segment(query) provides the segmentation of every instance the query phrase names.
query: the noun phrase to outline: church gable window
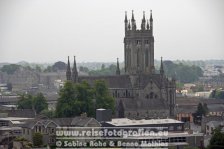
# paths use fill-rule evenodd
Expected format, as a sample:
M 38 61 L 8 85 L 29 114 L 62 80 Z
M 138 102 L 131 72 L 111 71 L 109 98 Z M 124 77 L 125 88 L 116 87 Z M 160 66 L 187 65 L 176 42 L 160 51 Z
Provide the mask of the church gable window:
M 150 94 L 150 99 L 153 99 L 154 93 L 152 91 Z
M 149 99 L 149 95 L 147 94 L 145 98 L 148 99 Z

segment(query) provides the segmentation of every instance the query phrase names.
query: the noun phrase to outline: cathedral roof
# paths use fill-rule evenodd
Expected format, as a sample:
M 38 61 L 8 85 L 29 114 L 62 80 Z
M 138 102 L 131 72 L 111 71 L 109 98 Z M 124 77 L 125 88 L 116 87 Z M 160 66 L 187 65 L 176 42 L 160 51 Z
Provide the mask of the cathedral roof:
M 78 82 L 81 82 L 85 80 L 91 85 L 93 85 L 95 80 L 104 80 L 110 89 L 111 88 L 130 88 L 132 87 L 131 82 L 131 81 L 128 75 L 116 75 L 114 76 L 81 76 L 78 78 Z

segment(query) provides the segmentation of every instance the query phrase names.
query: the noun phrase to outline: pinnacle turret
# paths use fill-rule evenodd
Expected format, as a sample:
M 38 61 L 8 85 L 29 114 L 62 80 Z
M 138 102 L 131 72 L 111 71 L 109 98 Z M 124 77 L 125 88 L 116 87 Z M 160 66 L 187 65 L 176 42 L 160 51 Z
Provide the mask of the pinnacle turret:
M 68 81 L 71 80 L 71 70 L 70 66 L 69 55 L 68 57 L 68 61 L 67 66 L 66 77 Z
M 72 81 L 75 83 L 79 82 L 78 81 L 78 73 L 77 69 L 75 55 L 74 57 L 74 62 L 72 72 Z
M 117 64 L 116 75 L 120 75 L 119 60 L 117 57 Z

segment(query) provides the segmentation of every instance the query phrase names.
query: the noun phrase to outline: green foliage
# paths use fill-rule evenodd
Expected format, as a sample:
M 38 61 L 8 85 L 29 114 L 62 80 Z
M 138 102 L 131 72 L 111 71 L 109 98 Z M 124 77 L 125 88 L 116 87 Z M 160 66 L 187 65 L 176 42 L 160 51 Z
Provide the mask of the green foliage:
M 176 64 L 171 61 L 164 61 L 164 68 L 165 72 L 168 77 L 174 77 L 181 82 L 186 83 L 194 82 L 198 80 L 199 78 L 199 77 L 203 76 L 203 72 L 201 68 L 197 66 L 194 65 L 192 66 L 185 65 L 181 63 L 177 64 Z
M 33 136 L 33 145 L 36 147 L 41 147 L 43 144 L 43 135 L 40 133 L 34 133 Z
M 202 115 L 205 116 L 208 112 L 207 104 L 205 102 L 202 106 L 202 103 L 199 103 L 197 109 L 196 114 L 202 116 Z
M 28 94 L 23 94 L 18 98 L 20 98 L 17 104 L 18 104 L 18 109 L 32 109 L 33 99 L 32 95 Z
M 1 69 L 2 72 L 6 72 L 8 74 L 15 74 L 13 73 L 21 67 L 20 65 L 13 64 L 9 64 L 11 65 L 4 65 Z
M 184 87 L 184 83 L 178 82 L 180 81 L 176 81 L 176 88 L 178 89 L 182 89 Z
M 110 96 L 108 88 L 103 80 L 96 80 L 94 86 L 95 92 L 96 104 L 96 108 L 100 108 L 111 109 L 114 113 L 114 106 L 115 102 L 113 97 Z
M 77 84 L 75 87 L 75 88 L 77 92 L 77 98 L 80 104 L 81 104 L 80 109 L 80 114 L 83 113 L 87 113 L 87 115 L 92 116 L 94 116 L 95 111 L 94 108 L 94 102 L 93 100 L 94 96 L 93 98 L 94 92 L 92 91 L 94 91 L 92 87 L 90 87 L 90 85 L 85 81 L 80 84 Z
M 83 72 L 89 73 L 89 71 L 88 67 L 86 67 L 80 66 L 79 69 L 82 73 Z
M 47 101 L 43 95 L 42 93 L 39 93 L 35 96 L 33 96 L 29 94 L 22 94 L 20 97 L 20 99 L 17 104 L 18 104 L 18 109 L 34 109 L 38 114 L 45 109 L 49 108 L 48 107 Z
M 224 133 L 222 133 L 220 128 L 216 128 L 218 129 L 215 129 L 212 137 L 211 138 L 210 143 L 208 149 L 224 149 Z
M 197 107 L 197 111 L 194 113 L 193 114 L 195 124 L 196 123 L 200 123 L 202 118 L 202 116 L 203 116 L 207 115 L 208 111 L 209 113 L 208 108 L 206 103 L 203 103 L 205 104 L 199 103 Z
M 200 92 L 204 91 L 204 86 L 202 85 L 196 85 L 195 87 L 191 87 L 192 91 L 195 92 Z
M 98 108 L 109 108 L 113 110 L 114 108 L 114 100 L 109 94 L 109 92 L 107 86 L 106 86 L 104 81 L 96 81 L 93 87 L 91 87 L 85 80 L 81 83 L 77 84 L 73 84 L 72 82 L 68 81 L 64 84 L 64 86 L 59 92 L 59 97 L 56 108 L 56 116 L 59 117 L 69 117 L 78 116 L 83 113 L 87 113 L 88 116 L 95 116 L 95 109 Z
M 45 109 L 48 109 L 48 106 L 46 98 L 44 97 L 42 93 L 38 93 L 37 95 L 33 97 L 33 102 L 34 108 L 38 114 Z
M 75 87 L 73 83 L 69 81 L 67 81 L 64 85 L 64 87 L 60 89 L 59 94 L 59 98 L 56 107 L 56 116 L 59 117 L 70 117 L 74 116 L 74 112 L 76 114 L 81 112 L 80 109 L 80 104 L 76 99 L 76 94 Z
M 52 72 L 52 66 L 48 66 L 43 72 Z
M 224 90 L 213 90 L 211 94 L 210 93 L 210 98 L 220 99 L 224 99 Z
M 53 110 L 43 109 L 45 110 L 41 111 L 41 114 L 49 118 L 54 118 L 55 116 L 55 114 Z
M 57 72 L 59 70 L 66 70 L 66 66 L 67 68 L 66 63 L 59 61 L 55 63 L 54 63 L 52 67 L 52 71 Z
M 105 67 L 105 65 L 103 63 L 100 70 L 93 70 L 89 71 L 89 75 L 94 76 L 110 75 L 115 75 L 116 73 L 116 65 L 112 64 L 108 67 Z
M 42 70 L 40 66 L 38 65 L 35 66 L 35 71 L 38 72 L 42 72 Z

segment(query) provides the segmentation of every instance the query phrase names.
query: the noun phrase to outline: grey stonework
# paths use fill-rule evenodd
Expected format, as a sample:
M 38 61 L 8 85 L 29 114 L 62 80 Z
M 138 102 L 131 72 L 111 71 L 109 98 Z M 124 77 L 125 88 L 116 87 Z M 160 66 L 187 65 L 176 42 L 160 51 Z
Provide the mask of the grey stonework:
M 77 77 L 77 81 L 73 80 L 74 83 L 81 82 L 85 80 L 93 86 L 94 80 L 104 80 L 107 84 L 110 90 L 111 95 L 115 98 L 116 102 L 116 117 L 126 117 L 132 119 L 139 119 L 143 118 L 147 119 L 152 118 L 160 118 L 173 117 L 175 113 L 176 91 L 175 79 L 169 80 L 164 74 L 162 58 L 161 61 L 160 73 L 158 74 L 155 73 L 154 60 L 154 45 L 153 28 L 153 24 L 152 11 L 151 13 L 149 21 L 146 21 L 144 13 L 141 26 L 141 30 L 137 29 L 135 21 L 133 11 L 132 13 L 132 18 L 129 22 L 125 13 L 125 27 L 124 48 L 125 74 L 121 75 L 119 71 L 119 65 L 117 60 L 117 72 L 115 76 L 78 76 L 78 74 L 72 74 L 68 79 Z M 66 73 L 71 73 L 70 68 L 67 68 L 70 70 Z

